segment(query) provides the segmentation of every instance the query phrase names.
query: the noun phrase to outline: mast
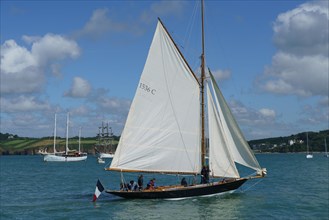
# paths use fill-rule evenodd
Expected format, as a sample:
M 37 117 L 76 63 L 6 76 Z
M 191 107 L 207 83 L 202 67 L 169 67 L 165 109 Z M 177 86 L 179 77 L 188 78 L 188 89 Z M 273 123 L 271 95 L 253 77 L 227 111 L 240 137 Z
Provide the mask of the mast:
M 64 153 L 68 154 L 68 133 L 69 119 L 69 113 L 67 113 L 67 117 L 66 130 L 66 151 L 65 149 L 66 152 Z
M 309 154 L 309 150 L 308 137 L 308 132 L 306 133 L 307 137 L 307 154 Z
M 113 128 L 109 127 L 110 131 L 109 136 L 110 134 L 110 153 L 113 153 L 114 151 L 112 146 L 113 144 L 113 134 L 112 129 Z
M 57 116 L 55 112 L 55 116 L 54 129 L 54 137 L 53 150 L 54 155 L 56 151 L 56 118 Z
M 204 0 L 201 0 L 201 9 L 202 29 L 202 45 L 201 64 L 201 87 L 200 85 L 201 89 L 201 160 L 202 166 L 205 165 L 206 146 L 205 143 L 205 109 L 204 90 L 205 68 L 205 54 L 204 49 L 205 51 L 204 42 Z
M 81 126 L 79 129 L 79 155 L 81 151 L 80 150 L 81 136 Z
M 325 152 L 327 155 L 327 148 L 326 137 L 325 140 Z

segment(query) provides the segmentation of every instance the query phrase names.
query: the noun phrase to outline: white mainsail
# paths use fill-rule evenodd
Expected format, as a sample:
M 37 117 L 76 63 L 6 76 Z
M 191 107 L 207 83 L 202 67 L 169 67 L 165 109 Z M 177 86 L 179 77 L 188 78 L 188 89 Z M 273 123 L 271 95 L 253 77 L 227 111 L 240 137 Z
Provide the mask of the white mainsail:
M 258 162 L 250 148 L 233 116 L 233 115 L 222 94 L 212 74 L 209 72 L 211 80 L 209 80 L 211 87 L 214 92 L 213 94 L 219 117 L 220 117 L 220 124 L 221 132 L 229 149 L 232 158 L 236 162 L 257 171 L 261 171 L 261 168 Z
M 200 142 L 200 88 L 197 80 L 160 21 L 159 20 L 155 33 L 141 77 L 127 119 L 123 132 L 114 157 L 109 170 L 136 171 L 152 172 L 175 173 L 199 173 L 201 169 Z

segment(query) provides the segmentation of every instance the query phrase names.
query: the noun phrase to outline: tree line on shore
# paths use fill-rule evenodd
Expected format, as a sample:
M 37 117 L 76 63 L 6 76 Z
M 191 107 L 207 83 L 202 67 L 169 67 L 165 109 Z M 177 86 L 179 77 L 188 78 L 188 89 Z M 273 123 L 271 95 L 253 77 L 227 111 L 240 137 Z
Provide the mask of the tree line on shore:
M 323 152 L 325 148 L 324 145 L 326 137 L 329 145 L 329 129 L 317 132 L 309 131 L 282 137 L 275 137 L 255 140 L 247 141 L 252 149 L 257 152 L 273 152 L 286 153 L 305 152 L 307 147 L 307 134 L 308 138 L 309 149 L 314 152 Z M 32 138 L 28 137 L 20 137 L 16 134 L 0 133 L 0 155 L 23 154 L 36 154 L 41 149 L 52 149 L 53 143 L 53 137 Z M 95 147 L 100 151 L 105 149 L 105 146 L 99 145 L 98 138 L 96 137 L 81 137 L 81 145 L 84 151 L 90 154 L 96 154 Z M 57 137 L 56 140 L 56 144 L 59 150 L 65 149 L 65 138 Z M 70 148 L 74 149 L 78 147 L 78 136 L 70 138 Z M 113 144 L 115 148 L 121 136 L 113 136 Z
M 262 139 L 249 141 L 249 144 L 253 150 L 261 152 L 273 152 L 286 153 L 303 152 L 307 151 L 307 135 L 308 137 L 308 143 L 310 151 L 317 152 L 324 152 L 325 148 L 325 140 L 326 138 L 329 145 L 329 130 L 322 130 L 324 131 L 315 132 L 309 131 L 283 137 L 278 137 Z

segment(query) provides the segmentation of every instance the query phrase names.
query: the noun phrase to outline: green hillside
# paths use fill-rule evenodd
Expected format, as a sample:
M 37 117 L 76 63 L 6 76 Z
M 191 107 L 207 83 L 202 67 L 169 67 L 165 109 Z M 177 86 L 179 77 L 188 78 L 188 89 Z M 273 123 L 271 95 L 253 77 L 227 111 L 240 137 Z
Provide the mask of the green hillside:
M 18 137 L 17 135 L 8 134 L 4 134 L 0 133 L 0 155 L 25 154 L 36 154 L 40 150 L 47 149 L 48 153 L 53 151 L 53 137 L 35 138 Z M 82 151 L 86 152 L 90 154 L 95 154 L 95 147 L 98 143 L 98 142 L 96 137 L 91 137 L 89 138 L 81 138 L 81 142 L 80 144 Z M 63 151 L 65 148 L 65 138 L 56 137 L 56 147 L 57 151 Z M 74 137 L 69 139 L 69 149 L 78 149 L 79 144 L 78 143 L 78 137 Z M 113 145 L 116 146 L 120 137 L 114 137 Z M 104 146 L 97 146 L 97 149 L 101 151 L 104 150 Z
M 252 149 L 262 152 L 283 152 L 281 153 L 290 152 L 305 152 L 307 144 L 307 133 L 308 133 L 308 139 L 310 150 L 317 152 L 324 152 L 324 141 L 327 137 L 327 142 L 329 146 L 329 130 L 325 130 L 323 131 L 315 132 L 305 132 L 292 135 L 283 137 L 268 138 L 264 139 L 254 140 L 249 141 L 249 145 L 250 145 Z

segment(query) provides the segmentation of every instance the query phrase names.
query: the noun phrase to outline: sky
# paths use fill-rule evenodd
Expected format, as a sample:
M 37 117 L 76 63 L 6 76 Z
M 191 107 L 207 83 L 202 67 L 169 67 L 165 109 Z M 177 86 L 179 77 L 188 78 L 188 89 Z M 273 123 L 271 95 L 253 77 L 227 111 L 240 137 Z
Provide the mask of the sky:
M 95 137 L 102 122 L 109 122 L 115 135 L 120 135 L 139 81 L 159 16 L 195 72 L 199 72 L 201 48 L 200 1 L 15 1 L 1 0 L 1 99 L 1 132 L 15 134 L 25 137 L 44 137 L 53 135 L 55 112 L 57 116 L 57 135 L 64 137 L 66 126 L 66 113 L 70 113 L 70 136 L 78 136 L 79 127 L 82 127 L 82 136 Z M 329 16 L 328 1 L 285 1 L 281 0 L 269 1 L 229 1 L 219 0 L 217 1 L 205 1 L 205 50 L 206 64 L 212 71 L 231 109 L 247 140 L 284 136 L 306 131 L 318 131 L 328 129 L 329 117 L 328 79 L 329 45 L 328 40 Z

